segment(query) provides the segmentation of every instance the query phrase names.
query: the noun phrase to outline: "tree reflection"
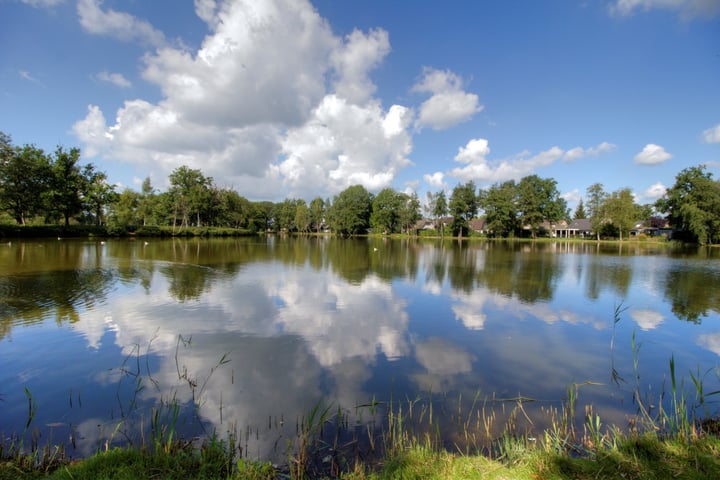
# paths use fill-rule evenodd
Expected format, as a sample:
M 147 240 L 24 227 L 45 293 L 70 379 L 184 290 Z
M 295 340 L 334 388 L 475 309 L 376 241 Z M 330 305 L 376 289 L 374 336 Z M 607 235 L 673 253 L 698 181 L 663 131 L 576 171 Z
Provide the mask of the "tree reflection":
M 8 334 L 14 325 L 38 323 L 53 317 L 58 324 L 65 322 L 75 323 L 80 317 L 80 311 L 93 308 L 98 304 L 104 301 L 116 278 L 115 274 L 105 266 L 97 251 L 101 246 L 97 244 L 80 244 L 73 242 L 27 244 L 21 243 L 5 252 L 0 260 L 5 268 L 5 273 L 0 279 L 0 339 Z
M 556 283 L 562 272 L 562 268 L 555 253 L 549 250 L 549 244 L 510 244 L 498 243 L 492 245 L 485 256 L 483 268 L 478 270 L 477 277 L 479 284 L 494 292 L 510 297 L 516 297 L 523 302 L 532 303 L 543 300 L 549 300 L 553 298 Z
M 701 319 L 708 316 L 709 311 L 720 312 L 720 290 L 717 286 L 720 280 L 715 274 L 698 265 L 693 268 L 672 268 L 665 274 L 665 295 L 671 304 L 672 312 L 680 319 L 695 323 L 701 323 Z

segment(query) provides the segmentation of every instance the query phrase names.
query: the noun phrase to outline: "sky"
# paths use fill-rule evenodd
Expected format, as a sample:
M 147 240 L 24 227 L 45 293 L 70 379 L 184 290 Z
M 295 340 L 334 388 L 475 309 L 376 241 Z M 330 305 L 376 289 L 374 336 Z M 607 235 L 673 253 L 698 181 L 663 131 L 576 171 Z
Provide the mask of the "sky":
M 720 178 L 720 0 L 515 0 L 511 1 L 247 0 L 0 0 L 0 131 L 10 135 L 14 145 L 33 144 L 51 153 L 57 146 L 81 148 L 81 162 L 95 164 L 119 189 L 138 189 L 147 176 L 159 191 L 166 189 L 170 172 L 183 165 L 200 170 L 221 188 L 231 188 L 252 201 L 329 198 L 358 183 L 375 193 L 386 187 L 424 197 L 471 180 L 480 188 L 530 175 L 553 179 L 573 210 L 590 185 L 600 182 L 608 193 L 628 186 L 641 204 L 655 202 L 685 168 L 702 165 L 716 178 Z

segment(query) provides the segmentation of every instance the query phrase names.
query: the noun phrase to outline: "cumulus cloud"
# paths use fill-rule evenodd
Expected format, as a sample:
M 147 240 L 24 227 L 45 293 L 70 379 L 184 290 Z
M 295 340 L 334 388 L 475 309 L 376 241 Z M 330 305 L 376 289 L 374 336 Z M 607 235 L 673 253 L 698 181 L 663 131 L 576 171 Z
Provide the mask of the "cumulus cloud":
M 156 29 L 148 22 L 123 12 L 119 12 L 111 9 L 103 10 L 101 6 L 101 0 L 78 0 L 77 11 L 81 26 L 89 33 L 111 37 L 126 42 L 137 42 L 156 47 L 160 47 L 166 44 L 166 40 L 164 34 Z
M 444 187 L 444 173 L 439 171 L 431 174 L 425 174 L 423 177 L 424 181 L 429 185 L 433 187 Z
M 714 0 L 617 0 L 609 5 L 609 9 L 612 15 L 626 16 L 631 15 L 637 11 L 649 11 L 655 9 L 674 11 L 678 12 L 681 17 L 686 19 L 697 17 L 711 18 L 720 13 L 720 3 Z
M 663 196 L 667 192 L 667 187 L 660 182 L 657 182 L 649 187 L 643 192 L 642 197 L 649 202 L 653 202 Z
M 443 71 L 425 67 L 421 80 L 412 87 L 414 92 L 431 93 L 431 97 L 421 104 L 416 124 L 417 128 L 429 127 L 436 130 L 443 130 L 470 119 L 476 113 L 481 111 L 484 107 L 479 104 L 479 99 L 476 94 L 468 93 L 463 90 L 463 83 L 460 77 L 449 71 Z
M 411 149 L 411 140 L 407 129 L 412 115 L 407 108 L 397 105 L 392 106 L 388 111 L 384 111 L 377 102 L 362 106 L 353 105 L 346 100 L 335 95 L 327 95 L 313 113 L 313 119 L 304 126 L 290 130 L 282 143 L 282 151 L 286 158 L 277 166 L 277 170 L 283 177 L 290 190 L 296 194 L 311 194 L 320 190 L 336 193 L 353 184 L 361 184 L 372 191 L 389 186 L 398 170 L 410 163 L 407 157 Z
M 575 147 L 565 152 L 563 159 L 567 161 L 573 161 L 588 157 L 598 157 L 599 155 L 613 151 L 616 147 L 615 145 L 607 142 L 603 142 L 594 147 L 585 148 L 581 147 Z
M 647 144 L 640 153 L 639 153 L 634 157 L 635 163 L 646 165 L 654 165 L 662 163 L 672 158 L 671 154 L 665 151 L 664 147 L 654 144 Z
M 389 186 L 399 170 L 410 163 L 408 157 L 412 147 L 410 129 L 414 115 L 412 109 L 397 104 L 385 109 L 374 96 L 375 86 L 368 75 L 390 51 L 388 34 L 379 28 L 365 33 L 356 30 L 344 38 L 334 36 L 327 23 L 307 1 L 275 0 L 230 2 L 195 0 L 195 13 L 208 24 L 209 32 L 196 53 L 168 46 L 144 55 L 142 77 L 160 88 L 163 98 L 155 104 L 142 99 L 126 100 L 115 116 L 115 122 L 107 122 L 99 107 L 90 106 L 87 117 L 77 122 L 74 131 L 86 144 L 84 152 L 101 153 L 105 158 L 131 162 L 143 168 L 152 165 L 160 179 L 180 165 L 188 165 L 226 183 L 249 197 L 270 199 L 315 194 L 319 191 L 336 192 L 357 182 L 372 190 Z M 129 15 L 100 10 L 98 2 L 82 0 L 78 7 L 94 15 L 117 18 L 116 24 L 131 25 L 140 23 Z M 106 26 L 105 32 L 121 31 Z
M 708 129 L 703 132 L 703 138 L 706 143 L 720 143 L 720 124 Z
M 362 104 L 368 101 L 376 88 L 369 78 L 368 73 L 377 66 L 390 51 L 390 45 L 387 32 L 381 29 L 373 29 L 367 35 L 358 30 L 354 30 L 351 34 L 347 36 L 345 44 L 333 52 L 332 60 L 337 76 L 334 86 L 336 95 L 344 98 L 353 103 Z
M 452 169 L 447 175 L 464 181 L 471 180 L 488 183 L 522 178 L 540 167 L 549 165 L 562 158 L 565 152 L 556 146 L 532 156 L 528 151 L 521 152 L 513 158 L 497 161 L 490 161 L 487 157 L 490 152 L 487 139 L 473 139 L 468 142 L 465 147 L 460 147 L 454 161 L 465 164 L 463 167 Z
M 102 71 L 97 74 L 96 77 L 99 80 L 110 83 L 122 88 L 128 88 L 132 86 L 131 82 L 124 77 L 121 73 L 117 73 Z

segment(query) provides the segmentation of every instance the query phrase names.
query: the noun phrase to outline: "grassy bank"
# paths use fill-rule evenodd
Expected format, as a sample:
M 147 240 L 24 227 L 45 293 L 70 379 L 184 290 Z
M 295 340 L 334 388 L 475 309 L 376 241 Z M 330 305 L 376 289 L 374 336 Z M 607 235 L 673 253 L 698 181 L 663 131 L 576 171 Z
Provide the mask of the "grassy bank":
M 52 465 L 29 465 L 17 460 L 5 460 L 0 467 L 0 479 L 32 479 L 75 480 L 120 479 L 229 479 L 341 478 L 359 480 L 443 478 L 448 479 L 621 479 L 627 480 L 684 479 L 720 479 L 720 442 L 716 436 L 705 432 L 691 438 L 661 438 L 653 434 L 634 435 L 620 439 L 610 448 L 606 446 L 596 449 L 591 455 L 579 456 L 534 445 L 519 439 L 496 459 L 485 455 L 467 455 L 449 452 L 418 441 L 413 441 L 395 450 L 376 464 L 365 463 L 360 459 L 341 472 L 304 472 L 276 468 L 269 464 L 260 462 L 234 461 L 226 444 L 206 445 L 199 449 L 180 448 L 150 453 L 135 449 L 113 449 L 78 462 L 59 462 Z

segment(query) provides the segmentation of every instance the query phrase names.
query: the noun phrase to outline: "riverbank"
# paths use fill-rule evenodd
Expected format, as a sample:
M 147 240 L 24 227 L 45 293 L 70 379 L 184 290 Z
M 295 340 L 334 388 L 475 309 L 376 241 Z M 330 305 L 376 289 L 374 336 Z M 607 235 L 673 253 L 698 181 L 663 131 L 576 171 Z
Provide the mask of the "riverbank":
M 399 446 L 376 464 L 365 463 L 360 459 L 342 471 L 333 472 L 305 471 L 277 468 L 268 463 L 234 461 L 225 443 L 210 443 L 197 450 L 180 445 L 151 453 L 136 449 L 124 448 L 112 449 L 81 461 L 57 461 L 46 464 L 32 464 L 32 458 L 4 459 L 0 465 L 0 480 L 48 479 L 55 480 L 137 479 L 198 480 L 223 479 L 231 480 L 250 479 L 342 478 L 351 480 L 412 479 L 440 478 L 447 479 L 621 479 L 625 480 L 678 479 L 720 479 L 720 441 L 716 435 L 705 431 L 699 431 L 688 439 L 677 436 L 662 439 L 653 433 L 618 438 L 610 445 L 596 445 L 581 456 L 576 452 L 554 450 L 545 446 L 529 444 L 526 439 L 505 440 L 505 450 L 494 459 L 486 455 L 466 455 L 448 452 L 416 439 Z

